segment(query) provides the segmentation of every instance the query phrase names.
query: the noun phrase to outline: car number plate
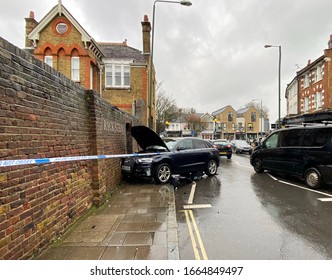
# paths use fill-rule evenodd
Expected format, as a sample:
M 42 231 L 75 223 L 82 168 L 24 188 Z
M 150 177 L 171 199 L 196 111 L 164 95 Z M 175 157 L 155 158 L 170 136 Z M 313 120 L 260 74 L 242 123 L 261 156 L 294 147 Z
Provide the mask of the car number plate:
M 131 167 L 129 166 L 122 166 L 122 170 L 127 171 L 131 171 Z
M 227 152 L 220 152 L 220 156 L 221 155 L 227 154 Z

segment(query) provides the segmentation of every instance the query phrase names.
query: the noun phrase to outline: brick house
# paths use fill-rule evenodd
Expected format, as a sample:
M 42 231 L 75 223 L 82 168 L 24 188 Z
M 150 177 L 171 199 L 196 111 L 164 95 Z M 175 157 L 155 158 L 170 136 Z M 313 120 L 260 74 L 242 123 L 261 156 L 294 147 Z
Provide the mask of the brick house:
M 236 120 L 237 124 L 236 125 L 236 138 L 239 139 L 252 139 L 256 138 L 260 131 L 259 119 L 260 113 L 255 107 L 251 106 L 238 110 L 236 113 L 237 117 Z
M 232 106 L 228 105 L 224 107 L 211 113 L 217 120 L 216 124 L 216 128 L 217 138 L 229 139 L 233 139 L 236 131 L 236 112 Z
M 137 117 L 142 124 L 148 125 L 148 116 L 149 104 L 148 89 L 149 85 L 148 81 L 149 77 L 150 38 L 151 26 L 147 16 L 145 16 L 142 23 L 143 51 L 138 50 L 128 46 L 126 41 L 119 43 L 101 43 L 94 40 L 59 1 L 40 22 L 35 21 L 34 12 L 30 12 L 29 18 L 26 18 L 26 49 L 33 53 L 35 57 L 45 62 L 66 76 L 87 89 L 92 89 L 113 105 Z M 153 81 L 152 100 L 152 112 L 153 122 L 155 125 L 155 81 Z M 153 71 L 153 80 L 155 76 Z
M 297 72 L 291 83 L 287 85 L 285 96 L 287 101 L 287 115 L 284 120 L 284 124 L 299 124 L 303 122 L 311 122 L 332 121 L 332 77 L 331 70 L 332 48 L 332 34 L 328 43 L 328 48 L 324 50 L 324 54 L 312 62 L 309 60 L 307 66 Z

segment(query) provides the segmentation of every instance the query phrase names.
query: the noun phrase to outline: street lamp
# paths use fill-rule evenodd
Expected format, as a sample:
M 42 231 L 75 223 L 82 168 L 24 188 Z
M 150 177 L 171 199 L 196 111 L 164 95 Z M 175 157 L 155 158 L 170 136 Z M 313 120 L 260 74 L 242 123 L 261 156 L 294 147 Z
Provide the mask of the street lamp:
M 281 98 L 281 93 L 280 95 L 281 87 L 281 45 L 267 45 L 263 46 L 266 48 L 277 47 L 279 50 L 279 56 L 278 79 L 278 124 L 277 128 L 278 128 L 282 127 L 280 125 L 281 116 L 280 114 Z
M 262 99 L 254 99 L 251 101 L 260 101 L 260 130 L 261 138 L 263 138 L 263 130 L 264 126 L 263 125 L 263 116 L 262 103 Z
M 218 119 L 216 118 L 214 118 L 213 122 L 214 120 L 214 139 L 217 139 L 217 130 L 216 132 L 217 128 L 217 123 Z
M 153 129 L 152 112 L 152 97 L 153 93 L 152 86 L 153 88 L 153 83 L 152 79 L 153 79 L 152 75 L 153 69 L 153 61 L 154 41 L 154 35 L 155 25 L 154 20 L 155 22 L 155 7 L 156 3 L 160 2 L 167 3 L 174 3 L 183 5 L 188 7 L 192 5 L 193 4 L 189 1 L 181 0 L 183 1 L 172 1 L 156 0 L 153 5 L 153 9 L 152 28 L 152 37 L 151 41 L 150 60 L 149 80 L 149 111 L 148 120 L 149 128 Z

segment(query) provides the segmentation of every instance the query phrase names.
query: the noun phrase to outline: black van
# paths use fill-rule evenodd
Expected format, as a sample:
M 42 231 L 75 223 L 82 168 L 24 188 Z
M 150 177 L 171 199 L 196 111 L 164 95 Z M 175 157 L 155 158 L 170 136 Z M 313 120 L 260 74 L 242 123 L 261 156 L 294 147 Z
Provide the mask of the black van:
M 332 129 L 332 125 L 323 125 L 302 126 L 277 130 L 270 135 L 255 149 L 250 158 L 250 162 L 256 172 L 260 173 L 265 170 L 281 172 L 297 176 L 304 179 L 306 184 L 311 188 L 316 189 L 320 187 L 323 183 L 332 184 L 332 145 L 331 141 Z

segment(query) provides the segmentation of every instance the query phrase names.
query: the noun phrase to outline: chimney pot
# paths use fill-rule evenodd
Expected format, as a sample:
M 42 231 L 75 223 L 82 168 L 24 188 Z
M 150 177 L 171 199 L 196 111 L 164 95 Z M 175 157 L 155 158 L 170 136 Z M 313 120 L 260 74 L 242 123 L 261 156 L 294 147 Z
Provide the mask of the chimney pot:
M 29 16 L 30 19 L 35 19 L 34 11 L 30 11 Z

